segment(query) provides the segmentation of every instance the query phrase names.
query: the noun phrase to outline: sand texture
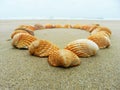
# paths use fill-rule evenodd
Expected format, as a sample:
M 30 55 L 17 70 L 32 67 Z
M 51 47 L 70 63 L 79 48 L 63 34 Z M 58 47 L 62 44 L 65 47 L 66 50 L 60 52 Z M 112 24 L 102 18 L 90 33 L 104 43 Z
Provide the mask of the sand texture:
M 0 23 L 0 76 L 0 90 L 120 90 L 120 37 L 120 21 L 116 21 L 88 20 L 1 20 Z M 47 58 L 41 58 L 29 55 L 28 50 L 22 50 L 16 49 L 11 46 L 11 41 L 7 40 L 10 39 L 10 35 L 15 28 L 20 25 L 24 24 L 33 25 L 37 23 L 45 24 L 49 23 L 54 24 L 72 24 L 72 25 L 80 23 L 83 24 L 93 24 L 98 23 L 101 25 L 109 27 L 112 31 L 111 42 L 112 45 L 108 48 L 99 50 L 96 56 L 88 58 L 81 58 L 82 63 L 79 66 L 71 68 L 63 69 L 65 68 L 54 67 L 50 66 L 47 61 Z M 64 48 L 66 44 L 70 42 L 71 41 L 82 38 L 86 38 L 89 34 L 89 33 L 82 30 L 72 29 L 49 29 L 47 30 L 41 30 L 35 31 L 35 35 L 39 38 L 42 39 L 46 39 L 58 45 L 60 48 Z

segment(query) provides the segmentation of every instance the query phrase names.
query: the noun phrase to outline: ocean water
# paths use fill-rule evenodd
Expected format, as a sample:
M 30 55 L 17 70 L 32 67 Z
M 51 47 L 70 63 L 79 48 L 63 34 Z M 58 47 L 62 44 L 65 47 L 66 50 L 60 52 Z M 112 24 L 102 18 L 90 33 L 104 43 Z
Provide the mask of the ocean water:
M 0 19 L 120 19 L 120 0 L 0 0 Z

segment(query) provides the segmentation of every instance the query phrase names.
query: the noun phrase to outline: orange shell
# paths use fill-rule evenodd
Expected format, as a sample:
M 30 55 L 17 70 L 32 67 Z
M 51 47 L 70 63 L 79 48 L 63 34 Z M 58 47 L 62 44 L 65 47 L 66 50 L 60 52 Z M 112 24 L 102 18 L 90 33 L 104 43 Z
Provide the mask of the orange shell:
M 73 27 L 69 24 L 65 24 L 64 27 L 65 28 L 71 28 Z
M 29 25 L 22 25 L 20 26 L 16 29 L 20 29 L 31 30 L 33 31 L 37 29 L 33 26 Z
M 92 27 L 89 25 L 83 25 L 82 24 L 81 29 L 86 30 L 86 31 L 90 29 Z
M 46 24 L 45 27 L 46 29 L 53 28 L 54 28 L 54 25 L 50 24 Z
M 63 26 L 59 24 L 55 24 L 54 27 L 57 28 L 63 28 Z
M 57 46 L 46 40 L 37 40 L 33 42 L 32 42 L 30 46 L 29 47 L 29 52 L 32 56 L 33 55 L 41 57 L 49 56 L 51 53 L 59 49 Z
M 20 30 L 19 29 L 12 32 L 14 33 L 11 34 L 11 38 L 15 37 L 13 36 L 19 33 L 27 33 L 34 36 L 34 32 L 30 30 L 22 30 L 24 29 Z
M 98 27 L 91 32 L 93 34 L 94 32 L 94 34 L 98 32 L 103 31 L 107 34 L 108 34 L 109 38 L 112 33 L 110 29 L 106 27 L 99 27 L 101 26 Z
M 75 24 L 75 26 L 74 24 L 72 28 L 77 29 L 81 29 L 81 25 L 79 24 Z
M 110 40 L 107 36 L 97 33 L 98 34 L 94 34 L 88 37 L 89 40 L 91 40 L 96 43 L 99 47 L 100 48 L 105 48 L 110 46 Z
M 92 25 L 81 25 L 81 29 L 85 30 L 89 32 L 93 31 L 95 29 L 100 25 L 98 24 L 94 24 Z
M 20 33 L 16 34 L 13 38 L 12 45 L 17 48 L 22 49 L 28 49 L 28 47 L 31 43 L 37 39 L 37 38 L 29 34 L 25 33 Z
M 90 33 L 92 35 L 96 34 L 95 35 L 99 34 L 100 35 L 105 36 L 109 38 L 111 37 L 104 31 L 98 31 L 100 32 Z
M 80 64 L 81 62 L 80 58 L 75 54 L 72 52 L 68 50 L 64 49 L 59 49 L 61 50 L 58 50 L 49 55 L 48 60 L 49 64 L 56 67 L 56 66 L 65 67 L 76 66 Z
M 36 30 L 44 29 L 45 27 L 43 25 L 39 24 L 35 24 L 34 26 Z
M 97 44 L 90 40 L 86 39 L 79 39 L 74 41 L 73 41 L 68 44 L 65 48 L 66 49 L 67 49 L 73 52 L 80 57 L 88 57 L 92 56 L 96 54 L 97 50 L 99 50 L 99 48 Z
M 101 25 L 98 24 L 92 24 L 90 29 L 87 31 L 91 32 L 95 29 Z

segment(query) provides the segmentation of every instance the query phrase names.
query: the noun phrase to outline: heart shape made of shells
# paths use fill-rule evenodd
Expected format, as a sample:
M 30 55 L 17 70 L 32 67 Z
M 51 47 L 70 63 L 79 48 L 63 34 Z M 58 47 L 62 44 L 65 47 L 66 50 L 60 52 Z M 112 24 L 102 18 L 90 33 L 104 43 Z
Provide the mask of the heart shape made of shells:
M 48 57 L 48 63 L 52 66 L 58 67 L 56 66 L 63 67 L 71 67 L 80 65 L 81 62 L 80 57 L 88 57 L 96 55 L 97 51 L 100 49 L 109 47 L 111 45 L 110 40 L 111 33 L 112 33 L 110 29 L 106 27 L 101 26 L 98 24 L 86 25 L 82 25 L 78 24 L 74 25 L 66 24 L 63 26 L 59 24 L 54 25 L 52 24 L 40 25 L 42 24 L 35 24 L 34 26 L 30 25 L 22 25 L 18 27 L 12 32 L 11 36 L 12 42 L 12 46 L 18 49 L 28 49 L 31 56 L 32 55 L 40 57 Z M 37 30 L 51 29 L 52 28 L 71 28 L 83 30 L 90 32 L 90 36 L 86 39 L 79 39 L 68 43 L 64 48 L 65 49 L 60 49 L 58 46 L 47 40 L 39 39 L 38 38 L 34 36 L 34 31 Z

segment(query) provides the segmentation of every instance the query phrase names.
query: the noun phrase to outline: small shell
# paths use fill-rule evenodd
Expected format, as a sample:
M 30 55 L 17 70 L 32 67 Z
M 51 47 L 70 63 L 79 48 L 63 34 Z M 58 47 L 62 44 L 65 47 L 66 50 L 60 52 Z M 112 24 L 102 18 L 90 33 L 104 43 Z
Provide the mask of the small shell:
M 58 66 L 65 67 L 76 66 L 80 64 L 81 62 L 80 58 L 74 53 L 66 49 L 62 49 L 58 50 L 49 55 L 48 60 L 49 64 L 53 66 Z
M 41 57 L 49 56 L 53 51 L 54 53 L 54 51 L 59 49 L 57 46 L 46 40 L 37 40 L 33 42 L 32 42 L 30 46 L 29 47 L 29 52 L 32 56 L 33 55 Z
M 94 34 L 98 32 L 103 31 L 110 37 L 111 33 L 112 33 L 109 28 L 105 27 L 98 27 L 92 31 L 91 34 Z
M 17 48 L 22 49 L 28 49 L 28 47 L 31 43 L 37 39 L 37 38 L 29 34 L 25 33 L 20 33 L 16 34 L 13 38 L 12 45 Z
M 81 25 L 79 24 L 75 24 L 75 26 L 74 24 L 72 28 L 77 29 L 81 29 Z
M 81 29 L 88 31 L 91 27 L 90 25 L 83 25 L 82 24 Z
M 73 52 L 79 56 L 80 57 L 88 57 L 96 54 L 96 51 L 100 49 L 98 48 L 97 44 L 90 40 L 86 39 L 79 39 L 74 41 L 69 43 L 65 48 L 66 49 L 67 49 Z
M 59 24 L 55 24 L 54 27 L 57 28 L 63 28 L 63 26 Z
M 98 34 L 94 34 L 88 37 L 89 40 L 91 40 L 96 43 L 99 47 L 100 48 L 105 48 L 110 46 L 110 40 L 107 36 L 97 33 Z
M 47 29 L 54 28 L 54 25 L 50 24 L 46 24 L 45 27 Z
M 65 28 L 71 28 L 73 27 L 69 24 L 65 24 L 64 27 Z
M 87 31 L 91 32 L 95 29 L 101 25 L 98 24 L 92 24 L 90 29 Z
M 94 24 L 92 25 L 81 25 L 81 29 L 85 30 L 89 32 L 93 31 L 93 30 L 99 26 L 99 24 Z
M 45 27 L 43 25 L 39 24 L 35 24 L 34 26 L 36 30 L 44 29 Z
M 37 29 L 33 26 L 29 25 L 22 25 L 17 28 L 18 29 L 22 29 L 29 30 L 33 31 Z
M 11 34 L 11 38 L 15 37 L 13 36 L 19 33 L 27 33 L 34 36 L 34 32 L 30 30 L 22 30 L 24 29 L 20 30 L 18 29 L 12 32 L 14 33 Z
M 100 32 L 90 33 L 92 35 L 96 35 L 94 34 L 98 35 L 97 34 L 108 37 L 109 38 L 111 37 L 107 34 L 106 33 L 105 31 L 98 31 Z

